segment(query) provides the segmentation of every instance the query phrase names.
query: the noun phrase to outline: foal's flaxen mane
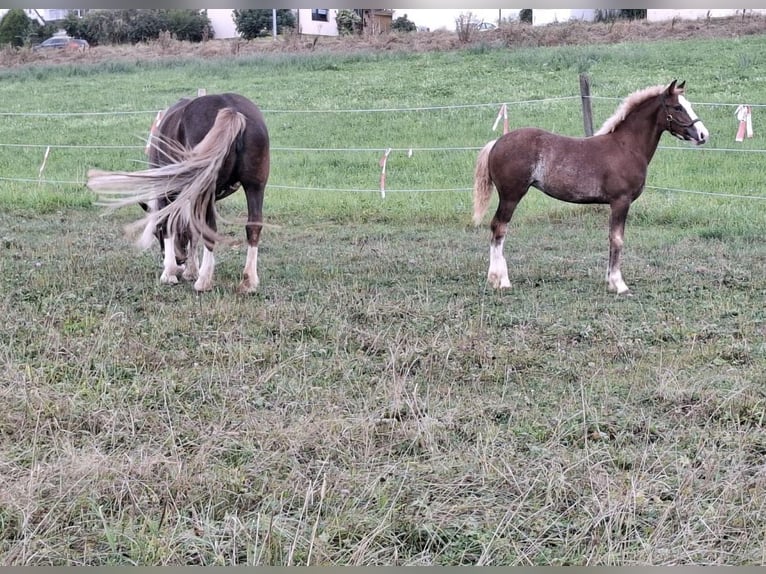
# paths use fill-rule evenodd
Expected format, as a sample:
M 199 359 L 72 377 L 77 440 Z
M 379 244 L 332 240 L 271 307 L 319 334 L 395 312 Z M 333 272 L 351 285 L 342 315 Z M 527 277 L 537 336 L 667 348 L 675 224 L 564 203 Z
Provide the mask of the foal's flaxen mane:
M 641 89 L 627 96 L 621 103 L 611 117 L 607 119 L 601 127 L 594 135 L 603 135 L 613 132 L 616 128 L 636 106 L 648 99 L 656 96 L 660 94 L 666 89 L 666 85 L 658 85 Z

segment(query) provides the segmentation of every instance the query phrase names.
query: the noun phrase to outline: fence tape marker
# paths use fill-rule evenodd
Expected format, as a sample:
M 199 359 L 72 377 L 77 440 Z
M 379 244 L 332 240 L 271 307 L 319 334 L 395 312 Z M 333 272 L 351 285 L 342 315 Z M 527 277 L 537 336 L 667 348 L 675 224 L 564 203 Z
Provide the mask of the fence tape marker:
M 735 115 L 739 123 L 737 133 L 734 141 L 741 142 L 746 138 L 753 138 L 752 115 L 751 106 L 742 104 L 736 108 Z
M 386 169 L 387 161 L 388 157 L 392 150 L 392 148 L 388 148 L 380 160 L 379 164 L 381 168 L 380 187 L 381 197 L 385 199 L 385 191 Z
M 50 150 L 50 146 L 48 146 L 45 151 L 42 163 L 39 169 L 38 178 L 39 179 L 43 178 L 42 177 L 43 171 L 46 165 L 47 160 L 49 156 Z
M 497 128 L 501 119 L 504 119 L 503 123 L 504 133 L 508 133 L 508 123 L 507 108 L 507 104 L 503 103 L 500 108 L 497 116 L 492 128 L 492 131 L 495 131 Z
M 158 111 L 154 120 L 151 126 L 147 139 L 145 147 L 145 154 L 148 155 L 151 147 L 154 136 L 160 124 L 161 120 L 163 116 L 163 110 Z

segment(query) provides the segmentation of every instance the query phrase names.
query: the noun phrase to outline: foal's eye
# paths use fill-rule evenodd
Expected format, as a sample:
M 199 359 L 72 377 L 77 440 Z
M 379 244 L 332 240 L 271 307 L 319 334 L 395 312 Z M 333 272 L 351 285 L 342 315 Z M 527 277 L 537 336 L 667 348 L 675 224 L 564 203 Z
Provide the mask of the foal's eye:
M 674 107 L 675 111 L 681 112 L 684 109 L 682 105 L 678 104 Z

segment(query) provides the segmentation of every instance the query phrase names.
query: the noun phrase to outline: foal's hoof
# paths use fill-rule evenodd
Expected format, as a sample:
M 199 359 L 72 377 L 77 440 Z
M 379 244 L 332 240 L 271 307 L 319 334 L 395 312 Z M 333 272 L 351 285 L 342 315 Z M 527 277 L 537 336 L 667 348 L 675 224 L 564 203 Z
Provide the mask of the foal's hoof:
M 169 274 L 164 271 L 160 278 L 160 282 L 163 284 L 173 285 L 178 283 L 178 277 L 174 274 Z
M 186 268 L 182 274 L 182 278 L 187 281 L 195 281 L 198 277 L 196 270 L 190 268 Z
M 493 274 L 488 276 L 488 281 L 494 288 L 499 289 L 504 289 L 512 287 L 508 278 Z
M 194 283 L 194 289 L 199 293 L 210 291 L 213 289 L 213 280 L 204 280 L 201 278 Z
M 248 294 L 253 293 L 257 290 L 258 284 L 257 280 L 254 282 L 244 278 L 237 288 L 237 293 L 242 294 Z
M 621 291 L 613 287 L 609 287 L 608 291 L 615 293 L 616 296 L 621 297 L 632 297 L 633 293 L 628 289 L 627 288 Z

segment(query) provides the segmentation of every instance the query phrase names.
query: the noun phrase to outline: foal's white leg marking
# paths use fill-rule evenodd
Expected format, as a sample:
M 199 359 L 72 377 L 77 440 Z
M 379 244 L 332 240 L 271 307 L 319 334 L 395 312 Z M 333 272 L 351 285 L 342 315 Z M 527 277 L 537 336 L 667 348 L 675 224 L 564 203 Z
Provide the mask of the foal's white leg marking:
M 698 140 L 701 142 L 706 142 L 709 137 L 709 132 L 702 122 L 700 121 L 694 124 L 694 126 L 698 134 Z M 690 103 L 683 95 L 679 95 L 678 100 L 692 120 L 698 119 L 698 115 L 694 112 Z
M 203 252 L 202 264 L 199 273 L 199 277 L 194 285 L 194 289 L 199 292 L 212 290 L 213 284 L 213 275 L 215 264 L 215 258 L 214 253 L 205 246 Z
M 490 263 L 488 273 L 488 281 L 496 288 L 509 288 L 511 285 L 509 280 L 507 263 L 503 255 L 503 247 L 505 239 L 504 238 L 497 244 L 491 242 L 490 249 Z
M 619 294 L 624 294 L 630 291 L 622 277 L 620 269 L 610 271 L 608 274 L 608 287 L 610 291 L 615 291 Z
M 174 235 L 170 234 L 164 238 L 164 251 L 163 272 L 160 279 L 161 283 L 166 284 L 178 284 L 178 275 L 181 269 L 176 263 L 175 252 L 175 240 Z
M 248 246 L 246 260 L 243 275 L 243 279 L 238 289 L 240 293 L 246 293 L 255 291 L 259 284 L 259 278 L 257 272 L 258 246 Z
M 610 259 L 607 271 L 608 290 L 612 291 L 616 291 L 617 294 L 625 294 L 629 292 L 629 288 L 624 281 L 620 269 L 620 263 L 622 247 L 624 242 L 621 235 L 615 235 L 610 241 Z M 614 261 L 611 259 L 614 252 Z

